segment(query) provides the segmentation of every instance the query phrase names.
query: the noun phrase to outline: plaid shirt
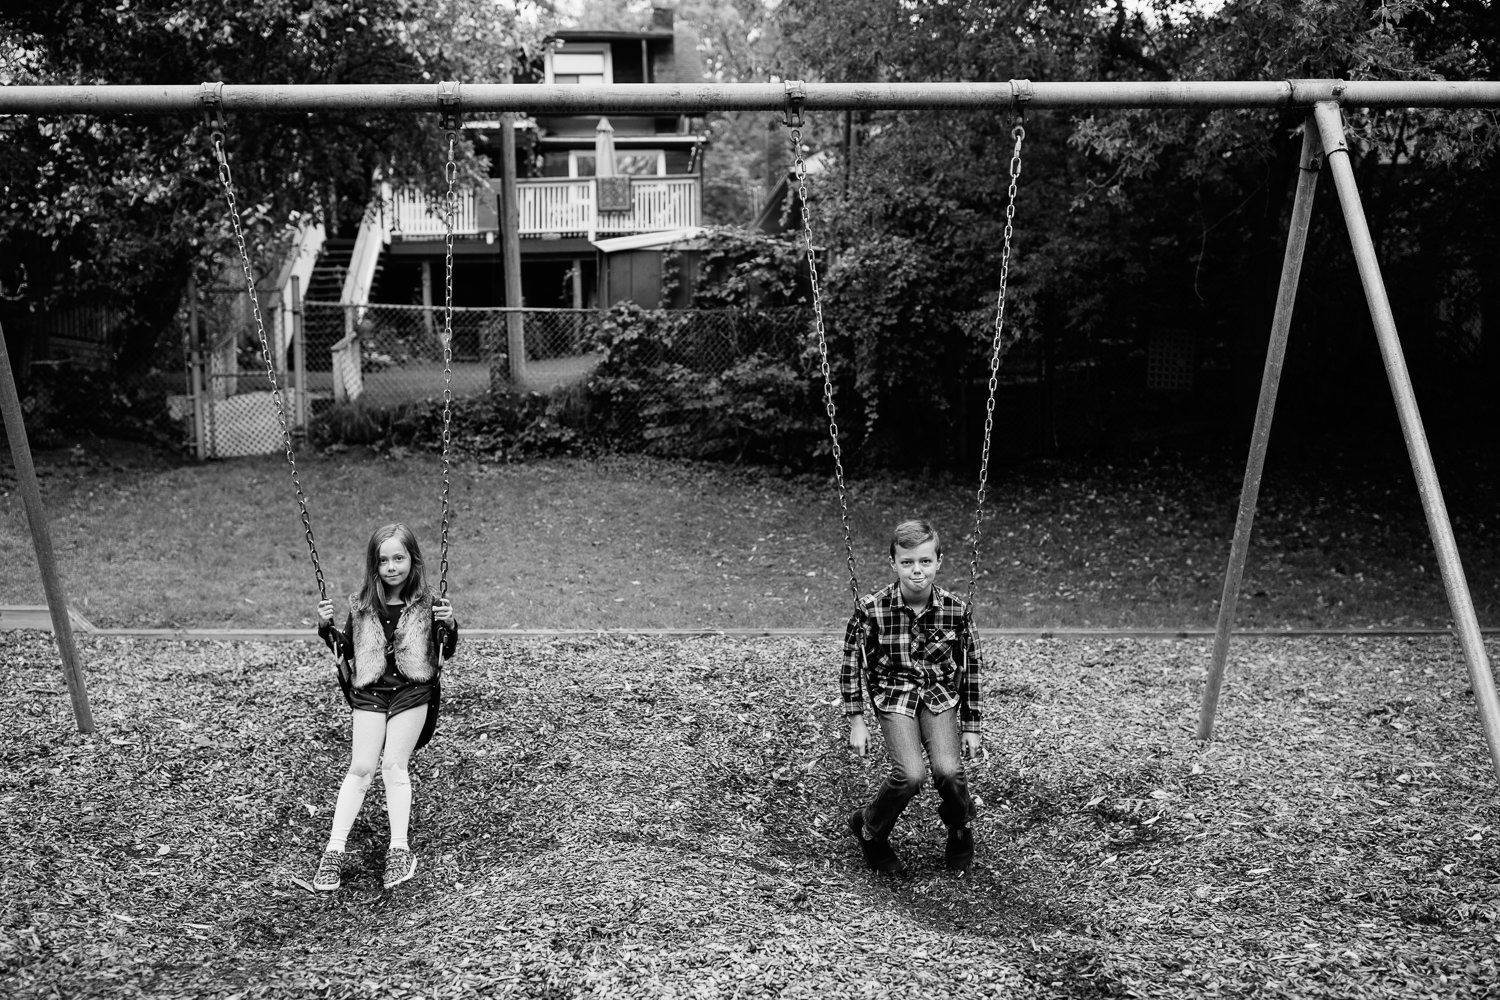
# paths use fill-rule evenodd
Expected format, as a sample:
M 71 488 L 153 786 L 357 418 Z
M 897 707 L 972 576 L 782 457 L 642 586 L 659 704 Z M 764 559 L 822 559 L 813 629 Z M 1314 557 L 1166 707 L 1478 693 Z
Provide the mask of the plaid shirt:
M 895 581 L 883 589 L 860 598 L 846 629 L 840 685 L 845 716 L 864 713 L 860 665 L 862 645 L 871 700 L 878 711 L 914 717 L 920 703 L 936 714 L 958 706 L 961 731 L 979 733 L 981 726 L 979 678 L 980 662 L 973 643 L 974 631 L 970 608 L 953 594 L 935 585 L 927 607 L 918 615 L 905 601 Z

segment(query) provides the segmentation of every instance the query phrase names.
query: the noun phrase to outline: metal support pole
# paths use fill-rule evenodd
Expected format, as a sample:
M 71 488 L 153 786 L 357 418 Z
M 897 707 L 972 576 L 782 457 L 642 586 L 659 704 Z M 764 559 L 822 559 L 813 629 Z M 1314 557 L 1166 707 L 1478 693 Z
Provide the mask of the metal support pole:
M 1335 100 L 1358 107 L 1500 107 L 1500 81 L 1350 81 L 1323 79 L 1260 81 L 1032 81 L 1028 106 L 1034 109 L 1193 107 L 1200 108 L 1288 108 Z M 700 115 L 710 111 L 784 111 L 785 83 L 698 83 L 578 85 L 464 83 L 463 107 L 466 114 L 526 113 L 536 115 Z M 215 92 L 225 113 L 305 114 L 330 111 L 430 113 L 441 84 L 218 84 Z M 1004 112 L 1015 105 L 1012 81 L 977 80 L 957 82 L 889 82 L 806 83 L 802 111 L 883 110 L 974 110 Z M 203 105 L 202 83 L 171 85 L 17 85 L 0 87 L 0 114 L 199 114 Z
M 1454 622 L 1454 628 L 1463 651 L 1496 777 L 1500 780 L 1500 702 L 1482 638 L 1408 372 L 1348 154 L 1339 107 L 1333 102 L 1318 102 L 1313 108 L 1329 167 L 1332 172 L 1404 436 Z
M 1222 591 L 1211 663 L 1204 689 L 1196 737 L 1200 740 L 1210 739 L 1223 678 L 1232 628 L 1246 561 L 1270 431 L 1316 189 L 1320 146 L 1314 122 L 1310 118 L 1304 125 L 1298 178 L 1275 308 L 1229 562 Z
M 20 402 L 2 329 L 0 329 L 0 408 L 24 505 L 26 511 L 65 678 L 71 698 L 77 729 L 83 733 L 93 733 L 95 728 L 85 684 L 82 665 L 74 639 L 68 603 L 58 571 L 33 460 L 25 430 Z

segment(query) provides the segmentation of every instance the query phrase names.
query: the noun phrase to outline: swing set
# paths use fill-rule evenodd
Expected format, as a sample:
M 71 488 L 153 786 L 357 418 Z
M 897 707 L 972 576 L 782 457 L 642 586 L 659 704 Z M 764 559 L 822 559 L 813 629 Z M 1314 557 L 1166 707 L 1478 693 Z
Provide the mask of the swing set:
M 963 110 L 1017 114 L 979 477 L 972 542 L 970 605 L 975 596 L 1014 215 L 1024 129 L 1019 123 L 1020 109 L 1147 108 L 1297 109 L 1307 113 L 1291 219 L 1250 446 L 1197 728 L 1198 739 L 1210 740 L 1226 663 L 1317 181 L 1323 170 L 1331 172 L 1391 391 L 1495 773 L 1500 780 L 1500 702 L 1419 412 L 1346 145 L 1342 107 L 1500 108 L 1500 82 L 1290 80 L 1259 82 L 1098 83 L 1013 80 L 1007 82 L 847 84 L 641 84 L 598 86 L 485 84 L 389 85 L 20 86 L 0 88 L 0 114 L 192 113 L 198 110 L 283 113 L 330 111 L 439 111 L 448 134 L 447 270 L 444 334 L 442 589 L 446 590 L 448 515 L 454 181 L 453 147 L 459 112 L 510 113 L 689 114 L 720 110 L 782 112 L 790 133 L 813 295 L 815 329 L 851 589 L 857 601 L 859 591 L 808 201 L 807 170 L 801 155 L 801 117 L 804 111 L 893 110 Z M 0 401 L 79 729 L 93 728 L 8 358 L 0 349 Z M 320 594 L 325 588 L 271 354 L 257 306 L 253 309 Z M 213 131 L 215 152 L 250 295 L 255 289 L 219 128 Z

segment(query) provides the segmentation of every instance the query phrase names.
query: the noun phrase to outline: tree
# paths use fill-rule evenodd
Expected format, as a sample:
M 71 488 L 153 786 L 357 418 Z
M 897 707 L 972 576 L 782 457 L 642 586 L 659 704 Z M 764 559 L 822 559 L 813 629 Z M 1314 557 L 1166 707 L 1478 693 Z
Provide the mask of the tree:
M 1100 371 L 1142 370 L 1151 332 L 1173 326 L 1191 328 L 1215 366 L 1233 363 L 1252 399 L 1274 298 L 1303 114 L 1260 110 L 1198 111 L 1178 108 L 1081 116 L 1029 111 L 1011 277 L 1014 331 L 1038 344 L 1047 362 L 1092 358 Z M 1178 3 L 1029 3 L 986 0 L 787 0 L 778 17 L 787 56 L 805 78 L 832 81 L 1282 79 L 1294 77 L 1409 79 L 1487 76 L 1497 46 L 1496 15 L 1485 2 L 1449 4 L 1426 0 L 1300 3 L 1289 0 L 1233 0 L 1215 11 Z M 812 123 L 805 133 L 832 168 L 815 178 L 817 234 L 852 262 L 882 259 L 863 250 L 913 240 L 930 280 L 908 284 L 907 293 L 966 308 L 981 303 L 997 272 L 1010 142 L 1006 115 L 874 112 Z M 1495 204 L 1481 181 L 1497 137 L 1485 114 L 1348 109 L 1368 211 L 1384 250 L 1402 260 L 1422 245 L 1433 251 L 1451 223 L 1493 232 L 1492 218 L 1460 207 Z M 1333 360 L 1359 330 L 1346 319 L 1362 308 L 1357 284 L 1331 269 L 1348 263 L 1341 229 L 1323 229 L 1308 260 L 1331 268 L 1304 281 L 1307 316 L 1324 320 L 1319 352 Z M 1215 392 L 1204 401 L 1249 414 L 1244 398 Z M 1432 306 L 1412 294 L 1406 309 Z
M 492 79 L 536 49 L 543 33 L 534 12 L 488 0 L 376 0 L 363 3 L 280 0 L 227 7 L 216 0 L 131 0 L 109 4 L 71 0 L 7 8 L 0 16 L 0 45 L 10 53 L 8 84 L 180 84 L 214 79 L 240 84 L 305 83 L 338 84 Z M 0 152 L 0 288 L 7 289 L 9 313 L 50 308 L 59 303 L 104 299 L 133 317 L 121 362 L 126 367 L 142 365 L 176 305 L 191 262 L 209 264 L 226 246 L 223 193 L 202 123 L 173 117 L 37 116 L 12 125 Z M 424 179 L 435 187 L 445 152 L 436 117 L 385 113 L 228 121 L 223 134 L 244 220 L 253 240 L 263 243 L 296 218 L 319 218 L 335 233 L 357 225 L 379 177 Z
M 719 224 L 749 224 L 786 171 L 785 139 L 776 117 L 762 113 L 720 111 L 704 117 L 710 150 L 704 168 L 704 212 L 706 219 Z M 681 0 L 676 13 L 680 47 L 690 47 L 696 52 L 704 80 L 716 83 L 759 82 L 787 78 L 775 6 L 763 0 Z
M 1473 109 L 1344 109 L 1351 157 L 1361 190 L 1361 199 L 1386 270 L 1393 307 L 1405 321 L 1407 353 L 1417 376 L 1441 360 L 1455 374 L 1485 367 L 1451 363 L 1463 330 L 1439 321 L 1438 307 L 1467 296 L 1490 301 L 1497 307 L 1482 310 L 1490 346 L 1500 340 L 1500 290 L 1491 279 L 1497 217 L 1494 156 L 1500 138 L 1489 113 Z M 1126 188 L 1160 187 L 1199 205 L 1205 269 L 1226 276 L 1206 291 L 1207 301 L 1238 319 L 1223 324 L 1239 366 L 1240 412 L 1250 414 L 1279 274 L 1304 111 L 1251 110 L 1189 112 L 1174 109 L 1093 116 L 1077 123 L 1076 145 L 1113 165 L 1112 184 L 1099 193 L 1111 198 Z M 1210 16 L 1162 3 L 1154 6 L 1160 61 L 1174 79 L 1487 79 L 1493 76 L 1500 42 L 1500 14 L 1484 1 L 1389 0 L 1352 3 L 1294 3 L 1287 0 L 1231 0 Z M 1318 383 L 1330 377 L 1384 397 L 1384 378 L 1331 187 L 1326 181 L 1306 261 L 1287 369 L 1289 377 Z M 1348 408 L 1316 406 L 1329 397 L 1310 384 L 1288 402 L 1313 401 L 1310 423 L 1349 434 Z

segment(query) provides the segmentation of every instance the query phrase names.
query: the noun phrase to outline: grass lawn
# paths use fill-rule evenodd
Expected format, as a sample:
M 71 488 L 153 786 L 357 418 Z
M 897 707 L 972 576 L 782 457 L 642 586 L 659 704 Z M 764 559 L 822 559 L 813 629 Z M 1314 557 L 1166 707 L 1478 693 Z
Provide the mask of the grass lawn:
M 880 778 L 883 755 L 849 756 L 836 703 L 838 634 L 849 600 L 832 490 L 821 479 L 657 461 L 611 459 L 458 470 L 450 587 L 466 626 L 497 628 L 810 628 L 810 635 L 661 637 L 627 633 L 466 639 L 446 676 L 442 732 L 414 762 L 416 879 L 390 894 L 379 889 L 386 820 L 377 781 L 350 844 L 356 862 L 340 893 L 307 890 L 348 752 L 348 720 L 326 657 L 310 645 L 79 634 L 98 733 L 76 734 L 50 636 L 0 633 L 0 859 L 0 997 L 518 997 L 1496 997 L 1500 974 L 1500 799 L 1459 650 L 1448 635 L 1237 638 L 1213 742 L 1192 738 L 1210 640 L 992 636 L 985 644 L 988 759 L 967 765 L 980 805 L 977 866 L 964 878 L 943 871 L 934 793 L 925 789 L 896 832 L 911 873 L 896 880 L 865 873 L 842 820 Z M 74 604 L 100 626 L 302 627 L 316 596 L 284 465 L 257 458 L 196 467 L 87 447 L 38 457 L 56 545 Z M 1157 456 L 1003 469 L 996 477 L 981 576 L 981 626 L 1211 626 L 1238 495 L 1236 460 Z M 1408 471 L 1325 467 L 1268 469 L 1240 623 L 1262 627 L 1443 626 L 1448 615 Z M 353 586 L 364 537 L 378 521 L 410 517 L 435 559 L 438 482 L 430 456 L 311 456 L 300 461 L 332 589 Z M 881 583 L 887 522 L 918 510 L 951 527 L 946 582 L 965 586 L 971 486 L 917 476 L 857 481 L 854 502 L 862 584 Z M 1500 618 L 1493 477 L 1461 464 L 1440 469 L 1482 625 Z M 42 603 L 18 496 L 0 496 L 0 604 Z
M 461 463 L 452 476 L 449 585 L 463 623 L 477 628 L 836 628 L 846 619 L 851 600 L 835 491 L 824 478 L 629 457 L 495 466 Z M 287 466 L 278 455 L 195 465 L 86 445 L 37 457 L 53 540 L 72 606 L 97 626 L 138 628 L 309 627 L 318 594 Z M 1155 454 L 1111 461 L 1074 461 L 995 469 L 983 530 L 977 619 L 983 627 L 1213 627 L 1238 504 L 1243 459 L 1237 456 Z M 1243 627 L 1445 626 L 1450 614 L 1409 469 L 1396 451 L 1386 467 L 1271 466 L 1264 479 L 1238 618 Z M 436 567 L 441 484 L 434 455 L 299 457 L 323 570 L 334 594 L 357 588 L 366 538 L 376 525 L 397 519 L 411 523 Z M 974 502 L 973 483 L 915 474 L 855 480 L 850 499 L 860 583 L 868 589 L 888 580 L 888 527 L 902 517 L 925 513 L 947 534 L 943 581 L 967 591 Z M 1452 459 L 1439 467 L 1459 547 L 1482 625 L 1500 626 L 1500 546 L 1494 541 L 1500 479 L 1495 468 Z M 0 470 L 0 606 L 45 603 L 20 497 Z

